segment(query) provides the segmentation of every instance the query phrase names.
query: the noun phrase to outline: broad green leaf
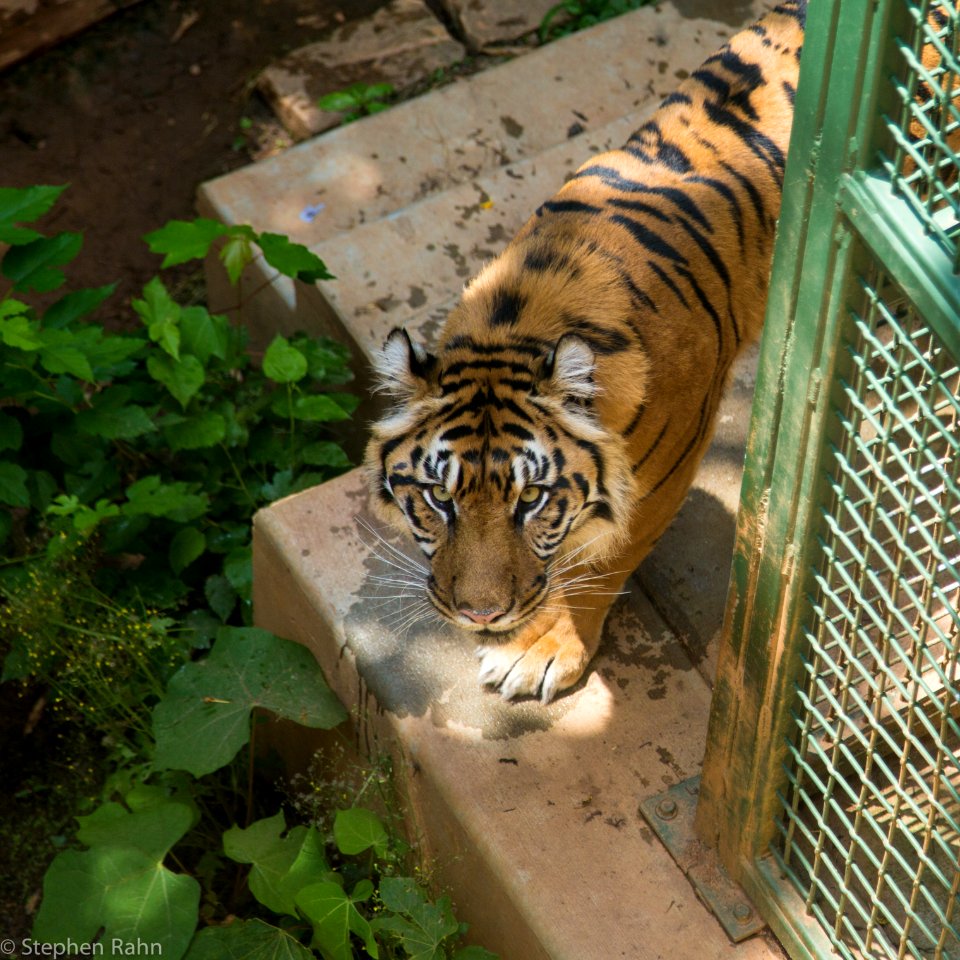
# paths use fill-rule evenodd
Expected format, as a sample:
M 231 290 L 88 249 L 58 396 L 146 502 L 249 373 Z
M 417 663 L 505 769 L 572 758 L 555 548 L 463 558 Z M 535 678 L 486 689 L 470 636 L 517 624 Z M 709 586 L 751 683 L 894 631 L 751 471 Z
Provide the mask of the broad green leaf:
M 63 232 L 52 237 L 40 237 L 22 245 L 11 248 L 0 263 L 0 272 L 13 282 L 14 289 L 24 291 L 47 292 L 55 289 L 65 283 L 65 276 L 60 267 L 74 259 L 79 252 L 83 239 L 80 233 Z
M 227 926 L 207 927 L 196 933 L 184 960 L 315 960 L 315 953 L 301 944 L 290 934 L 259 919 L 247 920 L 234 920 Z
M 90 341 L 91 337 L 76 336 L 67 330 L 41 330 L 42 343 L 39 352 L 40 362 L 47 371 L 55 375 L 67 373 L 87 382 L 93 382 L 94 378 L 92 368 L 85 352 L 82 348 L 84 340 Z M 93 339 L 97 339 L 97 332 L 92 329 Z
M 118 802 L 106 802 L 89 815 L 77 817 L 79 827 L 76 838 L 89 847 L 124 847 L 138 850 L 154 860 L 162 861 L 166 854 L 188 831 L 196 822 L 198 814 L 194 806 L 190 803 L 159 795 L 147 793 L 136 810 L 129 810 Z
M 195 519 L 204 514 L 208 506 L 208 499 L 205 494 L 192 492 L 192 487 L 185 482 L 180 481 L 164 484 L 158 475 L 150 475 L 139 480 L 126 489 L 127 501 L 122 507 L 123 514 L 130 517 L 141 516 L 165 517 L 178 522 L 185 523 Z
M 125 386 L 113 386 L 91 397 L 92 408 L 79 412 L 75 420 L 77 433 L 104 438 L 110 440 L 131 439 L 153 431 L 156 427 L 145 409 L 138 405 L 130 402 L 131 394 L 130 388 Z
M 214 446 L 225 438 L 226 430 L 226 422 L 220 414 L 208 410 L 195 415 L 184 417 L 176 423 L 165 425 L 163 430 L 164 436 L 172 450 L 197 449 Z
M 347 90 L 335 91 L 322 96 L 317 100 L 317 104 L 321 110 L 332 112 L 346 112 L 355 108 L 359 105 L 359 99 L 357 95 Z
M 357 909 L 342 887 L 332 881 L 325 881 L 304 887 L 296 896 L 296 904 L 313 925 L 315 942 L 324 954 L 333 960 L 352 960 L 354 955 L 350 942 L 350 933 L 355 934 L 363 939 L 368 953 L 373 958 L 379 957 L 378 948 L 370 925 Z
M 182 310 L 180 322 L 181 349 L 185 352 L 196 356 L 205 367 L 211 355 L 225 360 L 229 343 L 229 322 L 226 317 L 219 315 L 212 315 L 202 306 L 190 306 Z
M 380 887 L 380 896 L 385 908 L 393 912 L 395 916 L 376 920 L 372 925 L 375 930 L 389 930 L 402 938 L 405 951 L 410 960 L 443 960 L 445 953 L 443 946 L 444 940 L 459 933 L 459 925 L 453 915 L 448 898 L 441 898 L 435 903 L 429 903 L 423 890 L 413 879 L 405 877 L 383 877 Z
M 79 290 L 66 294 L 46 310 L 43 319 L 45 329 L 61 329 L 69 326 L 83 317 L 88 315 L 103 303 L 116 290 L 116 283 L 96 288 Z
M 26 351 L 37 351 L 43 344 L 43 338 L 38 324 L 22 312 L 16 312 L 0 319 L 0 339 L 9 346 Z M 7 303 L 19 304 L 19 301 L 3 301 Z
M 457 950 L 453 956 L 453 960 L 499 960 L 499 956 L 478 945 L 470 945 Z
M 275 816 L 258 821 L 245 830 L 235 826 L 223 834 L 224 853 L 236 862 L 252 864 L 248 880 L 249 888 L 257 900 L 276 913 L 297 916 L 295 896 L 304 886 L 321 881 L 329 871 L 319 835 L 314 827 L 294 826 L 285 837 L 286 826 L 283 813 L 279 811 Z
M 11 317 L 29 313 L 31 309 L 29 305 L 15 298 L 5 297 L 0 302 L 0 320 L 5 320 Z
M 243 599 L 250 600 L 252 585 L 252 548 L 250 544 L 232 549 L 224 560 L 223 573 L 231 585 Z
M 217 221 L 204 218 L 196 218 L 191 221 L 171 220 L 163 227 L 144 236 L 144 239 L 152 253 L 166 254 L 161 266 L 165 268 L 205 257 L 214 241 L 228 232 L 228 227 Z
M 293 470 L 286 469 L 276 472 L 270 481 L 261 485 L 260 492 L 266 499 L 272 501 L 280 499 L 294 492 L 294 487 Z
M 192 355 L 184 355 L 178 360 L 172 357 L 155 354 L 148 358 L 147 367 L 151 377 L 162 383 L 184 408 L 205 383 L 205 372 L 199 359 Z
M 175 360 L 179 358 L 180 331 L 179 326 L 181 308 L 170 296 L 159 277 L 155 277 L 144 286 L 143 300 L 133 300 L 132 305 L 147 327 L 150 339 L 155 342 L 170 356 Z
M 330 441 L 318 441 L 304 447 L 301 451 L 301 458 L 304 463 L 314 466 L 325 466 L 335 468 L 346 468 L 352 465 L 344 450 L 337 443 Z
M 363 92 L 362 98 L 365 103 L 382 100 L 393 95 L 394 91 L 394 85 L 388 82 L 381 82 L 367 85 Z
M 185 953 L 196 928 L 201 887 L 192 877 L 173 873 L 154 857 L 134 847 L 99 846 L 87 851 L 68 850 L 57 856 L 44 876 L 43 899 L 32 932 L 34 940 L 54 944 L 89 944 L 101 932 L 101 942 L 162 943 L 164 960 L 179 960 Z
M 27 475 L 26 471 L 17 464 L 4 461 L 0 463 L 0 504 L 16 507 L 28 507 L 30 502 L 29 493 L 26 485 Z
M 344 854 L 355 855 L 373 847 L 379 856 L 384 856 L 387 848 L 388 836 L 386 829 L 377 815 L 368 809 L 358 807 L 337 811 L 334 822 L 333 835 L 338 849 Z
M 286 338 L 278 334 L 271 343 L 264 354 L 263 363 L 263 372 L 270 379 L 278 383 L 290 383 L 298 381 L 306 375 L 308 366 L 306 358 L 299 350 L 292 346 Z
M 205 583 L 204 592 L 211 609 L 220 617 L 221 621 L 227 621 L 235 606 L 237 599 L 237 593 L 225 576 L 215 574 L 208 577 Z
M 296 419 L 311 422 L 325 422 L 345 420 L 350 418 L 350 413 L 337 403 L 331 396 L 324 394 L 315 394 L 295 398 L 293 405 L 293 414 Z
M 253 242 L 255 235 L 251 230 L 250 235 L 238 234 L 230 236 L 223 246 L 220 252 L 220 257 L 228 274 L 231 284 L 235 286 L 244 270 L 254 257 Z
M 284 275 L 308 283 L 314 283 L 318 281 L 334 279 L 333 275 L 328 271 L 323 261 L 302 244 L 292 242 L 284 235 L 269 233 L 261 233 L 257 241 L 267 262 Z
M 155 768 L 184 769 L 199 777 L 227 764 L 250 737 L 250 711 L 258 706 L 308 727 L 332 728 L 347 717 L 342 705 L 325 683 L 314 657 L 306 648 L 256 628 L 222 627 L 212 652 L 205 660 L 184 665 L 171 679 L 166 694 L 153 711 L 153 728 L 156 741 Z
M 204 535 L 196 528 L 187 526 L 183 528 L 175 535 L 170 544 L 168 555 L 172 569 L 179 574 L 203 554 L 206 548 L 206 541 Z
M 25 241 L 14 224 L 32 223 L 44 216 L 52 207 L 67 185 L 58 186 L 45 186 L 37 185 L 24 188 L 0 187 L 0 243 L 20 244 L 36 238 L 36 232 L 31 230 L 21 231 L 25 235 L 31 235 Z
M 9 449 L 16 450 L 20 449 L 23 438 L 23 432 L 21 424 L 17 418 L 7 413 L 0 412 L 0 450 L 4 450 Z

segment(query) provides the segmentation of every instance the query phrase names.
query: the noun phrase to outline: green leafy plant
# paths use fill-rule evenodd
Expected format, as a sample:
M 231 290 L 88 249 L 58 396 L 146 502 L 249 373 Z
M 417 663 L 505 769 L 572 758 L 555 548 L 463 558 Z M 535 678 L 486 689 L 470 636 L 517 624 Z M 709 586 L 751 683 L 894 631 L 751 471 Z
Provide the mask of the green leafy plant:
M 562 0 L 546 12 L 538 30 L 540 42 L 544 43 L 586 28 L 649 4 L 652 0 Z
M 179 305 L 157 277 L 132 304 L 140 329 L 109 333 L 89 318 L 114 288 L 73 291 L 42 310 L 27 298 L 57 290 L 82 242 L 80 234 L 43 235 L 32 225 L 53 207 L 63 187 L 35 187 L 24 190 L 0 189 L 0 242 L 10 245 L 0 268 L 0 350 L 5 396 L 0 412 L 0 640 L 5 658 L 1 682 L 41 683 L 69 722 L 100 738 L 105 763 L 103 800 L 83 816 L 48 868 L 32 936 L 39 944 L 160 943 L 166 958 L 395 958 L 485 960 L 493 956 L 478 947 L 458 947 L 463 931 L 445 897 L 434 901 L 405 867 L 409 849 L 384 817 L 358 804 L 365 789 L 383 777 L 370 775 L 353 800 L 319 812 L 290 824 L 271 791 L 256 790 L 256 732 L 264 712 L 316 728 L 334 729 L 346 716 L 307 649 L 250 626 L 250 516 L 258 506 L 333 475 L 349 465 L 334 428 L 349 417 L 357 400 L 338 389 L 350 380 L 346 349 L 329 340 L 277 336 L 255 366 L 243 330 L 199 305 Z M 287 276 L 309 282 L 330 276 L 321 260 L 281 236 L 202 219 L 172 222 L 146 239 L 168 266 L 207 256 L 214 246 L 234 283 L 256 256 Z
M 388 101 L 395 96 L 394 85 L 385 82 L 372 84 L 356 83 L 343 90 L 329 93 L 319 98 L 317 104 L 324 111 L 343 113 L 342 122 L 348 123 L 367 115 L 376 113 L 388 108 Z

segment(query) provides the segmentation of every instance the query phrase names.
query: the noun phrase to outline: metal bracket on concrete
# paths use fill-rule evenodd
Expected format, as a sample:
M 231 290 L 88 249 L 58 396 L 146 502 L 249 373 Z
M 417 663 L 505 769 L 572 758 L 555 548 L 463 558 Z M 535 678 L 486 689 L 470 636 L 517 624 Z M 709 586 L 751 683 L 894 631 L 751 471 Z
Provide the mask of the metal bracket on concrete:
M 662 793 L 643 800 L 640 805 L 640 812 L 654 831 L 695 889 L 698 896 L 718 919 L 731 941 L 738 942 L 759 932 L 765 925 L 756 910 L 738 885 L 734 883 L 719 862 L 713 849 L 698 838 L 694 831 L 694 819 L 699 792 L 700 777 L 696 776 L 680 783 Z

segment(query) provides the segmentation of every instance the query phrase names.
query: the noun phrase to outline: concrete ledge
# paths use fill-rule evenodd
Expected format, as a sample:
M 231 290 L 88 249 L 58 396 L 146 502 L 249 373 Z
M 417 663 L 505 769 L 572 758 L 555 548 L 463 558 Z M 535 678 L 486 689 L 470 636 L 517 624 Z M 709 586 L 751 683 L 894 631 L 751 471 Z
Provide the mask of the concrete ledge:
M 405 617 L 404 607 L 379 598 L 373 575 L 389 571 L 368 546 L 366 492 L 356 471 L 333 482 L 279 502 L 256 515 L 254 543 L 255 622 L 311 647 L 341 699 L 353 710 L 361 742 L 398 752 L 417 827 L 444 883 L 454 888 L 461 916 L 472 924 L 476 938 L 506 959 L 598 960 L 652 958 L 783 960 L 778 947 L 764 935 L 733 948 L 664 849 L 653 838 L 637 812 L 638 800 L 699 772 L 711 691 L 640 589 L 632 591 L 612 612 L 602 650 L 583 684 L 545 709 L 534 702 L 511 704 L 478 687 L 470 639 L 454 629 L 423 621 L 400 631 L 392 621 Z

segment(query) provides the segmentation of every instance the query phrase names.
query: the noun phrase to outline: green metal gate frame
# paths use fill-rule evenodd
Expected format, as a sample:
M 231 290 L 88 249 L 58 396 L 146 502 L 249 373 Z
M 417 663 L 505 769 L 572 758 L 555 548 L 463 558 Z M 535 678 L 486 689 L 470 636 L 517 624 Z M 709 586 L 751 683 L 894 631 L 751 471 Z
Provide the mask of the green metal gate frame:
M 696 818 L 697 834 L 715 848 L 726 870 L 743 886 L 793 958 L 833 957 L 835 948 L 822 922 L 815 920 L 771 851 L 778 840 L 776 823 L 797 730 L 798 677 L 803 676 L 802 631 L 811 588 L 810 556 L 815 552 L 832 451 L 825 437 L 850 361 L 838 345 L 850 318 L 850 298 L 862 297 L 858 277 L 871 270 L 891 279 L 953 359 L 960 358 L 960 284 L 953 270 L 957 252 L 950 228 L 957 219 L 956 191 L 948 188 L 937 204 L 946 211 L 936 216 L 928 202 L 932 187 L 912 187 L 902 164 L 912 139 L 904 134 L 916 120 L 909 110 L 924 76 L 918 40 L 931 0 L 812 0 L 809 16 L 758 377 L 727 609 Z M 956 37 L 951 50 L 943 51 L 949 96 L 941 106 L 940 133 L 953 99 Z M 940 138 L 931 182 L 958 160 Z M 906 164 L 925 166 L 921 156 Z

